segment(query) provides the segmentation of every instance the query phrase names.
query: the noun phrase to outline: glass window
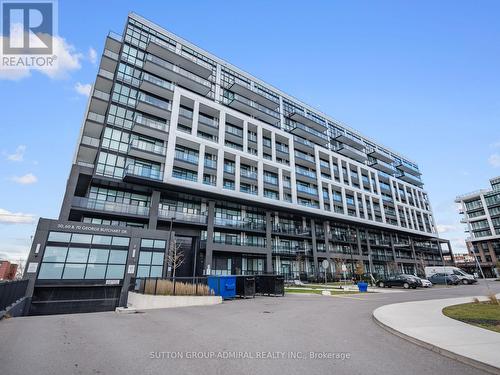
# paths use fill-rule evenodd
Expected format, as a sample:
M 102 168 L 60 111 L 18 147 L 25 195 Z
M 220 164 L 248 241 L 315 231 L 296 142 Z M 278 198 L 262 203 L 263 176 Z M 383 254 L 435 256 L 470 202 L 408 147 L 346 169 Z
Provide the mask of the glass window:
M 46 246 L 43 258 L 44 263 L 45 262 L 64 262 L 66 258 L 67 251 L 67 247 Z
M 66 262 L 77 263 L 87 263 L 88 253 L 89 255 L 89 249 L 87 248 L 82 248 L 70 247 L 69 249 L 67 258 Z
M 127 237 L 113 237 L 112 241 L 112 245 L 119 246 L 129 246 L 129 238 Z
M 124 265 L 108 265 L 106 276 L 106 279 L 119 279 L 123 278 L 125 267 Z
M 85 276 L 85 279 L 103 279 L 105 278 L 106 266 L 105 264 L 88 264 Z
M 147 266 L 139 265 L 137 269 L 137 273 L 136 276 L 138 278 L 145 277 L 149 277 L 150 266 Z
M 126 263 L 128 251 L 116 250 L 111 250 L 110 253 L 109 259 L 109 263 L 125 264 Z
M 52 263 L 42 263 L 38 277 L 38 279 L 61 279 L 64 264 Z
M 139 255 L 139 264 L 147 264 L 147 265 L 151 264 L 151 262 L 152 252 L 142 251 L 141 251 Z
M 151 266 L 150 277 L 162 277 L 162 266 Z
M 48 237 L 48 241 L 61 242 L 70 242 L 71 238 L 71 233 L 57 232 L 50 232 Z
M 92 240 L 92 244 L 109 245 L 111 244 L 112 237 L 110 236 L 94 235 Z
M 108 259 L 109 250 L 105 249 L 91 249 L 90 251 L 90 255 L 88 261 L 90 263 L 107 263 Z
M 84 277 L 86 264 L 77 264 L 67 263 L 65 266 L 64 270 L 63 279 L 83 279 Z
M 73 243 L 90 244 L 92 241 L 92 235 L 86 234 L 73 233 L 71 241 Z
M 151 264 L 156 265 L 163 265 L 164 255 L 164 253 L 154 252 L 152 255 L 152 257 Z
M 165 249 L 166 245 L 166 242 L 163 240 L 155 240 L 154 243 L 154 248 L 159 249 Z
M 154 244 L 154 241 L 150 239 L 142 239 L 141 242 L 141 247 L 143 247 L 152 248 Z

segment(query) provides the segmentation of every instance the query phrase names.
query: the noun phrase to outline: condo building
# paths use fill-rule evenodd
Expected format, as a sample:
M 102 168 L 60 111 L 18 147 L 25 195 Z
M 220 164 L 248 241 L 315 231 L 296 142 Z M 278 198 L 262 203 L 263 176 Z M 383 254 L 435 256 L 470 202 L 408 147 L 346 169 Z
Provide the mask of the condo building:
M 477 259 L 481 266 L 486 277 L 491 277 L 495 276 L 495 270 L 497 262 L 500 261 L 500 176 L 490 180 L 491 188 L 480 190 L 462 195 L 457 197 L 455 202 L 460 204 L 460 212 L 463 216 L 460 222 L 466 225 L 466 232 L 470 235 L 466 239 L 466 243 L 469 254 Z
M 398 272 L 415 273 L 419 265 L 441 265 L 443 252 L 451 256 L 450 242 L 439 239 L 428 195 L 424 189 L 418 165 L 403 155 L 386 147 L 136 14 L 129 14 L 122 36 L 112 33 L 107 36 L 97 75 L 86 110 L 59 218 L 55 220 L 40 219 L 28 261 L 26 276 L 30 278 L 31 313 L 45 313 L 57 306 L 58 311 L 86 310 L 91 300 L 93 309 L 108 309 L 124 302 L 131 278 L 170 276 L 167 258 L 170 250 L 177 246 L 184 255 L 184 262 L 177 271 L 178 276 L 274 273 L 290 278 L 336 277 L 342 264 L 347 265 L 347 276 L 351 275 L 357 263 L 362 262 L 367 273 L 380 276 Z M 325 270 L 320 265 L 326 258 L 330 266 Z

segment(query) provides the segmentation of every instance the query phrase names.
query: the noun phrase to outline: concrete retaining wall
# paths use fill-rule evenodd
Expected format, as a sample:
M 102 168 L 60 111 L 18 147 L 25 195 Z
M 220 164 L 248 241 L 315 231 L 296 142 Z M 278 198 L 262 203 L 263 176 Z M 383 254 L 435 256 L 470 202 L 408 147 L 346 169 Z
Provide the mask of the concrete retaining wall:
M 132 292 L 128 292 L 128 307 L 133 308 L 138 310 L 155 309 L 178 307 L 210 305 L 214 305 L 222 303 L 222 297 L 218 296 L 170 296 L 156 295 L 140 294 Z

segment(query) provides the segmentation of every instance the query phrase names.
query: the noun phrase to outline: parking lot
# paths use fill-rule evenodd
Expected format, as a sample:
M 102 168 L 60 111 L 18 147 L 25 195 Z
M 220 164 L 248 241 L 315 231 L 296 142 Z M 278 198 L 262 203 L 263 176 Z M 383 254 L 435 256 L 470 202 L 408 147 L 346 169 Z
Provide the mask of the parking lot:
M 216 306 L 196 307 L 156 310 L 135 314 L 102 313 L 15 318 L 0 322 L 0 362 L 3 374 L 173 374 L 192 373 L 215 374 L 324 374 L 328 373 L 371 374 L 410 374 L 425 373 L 448 374 L 479 374 L 483 372 L 412 344 L 380 328 L 372 319 L 372 311 L 379 306 L 396 302 L 488 294 L 484 281 L 476 285 L 411 290 L 391 289 L 384 293 L 327 296 L 313 295 L 287 295 L 283 297 L 258 297 L 254 299 L 228 301 Z M 500 293 L 500 282 L 491 282 L 491 290 Z

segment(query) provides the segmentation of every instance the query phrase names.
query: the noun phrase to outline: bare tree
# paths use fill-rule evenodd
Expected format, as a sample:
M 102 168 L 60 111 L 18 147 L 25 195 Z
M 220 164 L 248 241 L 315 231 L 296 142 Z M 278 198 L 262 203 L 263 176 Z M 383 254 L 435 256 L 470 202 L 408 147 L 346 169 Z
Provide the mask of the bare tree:
M 300 281 L 300 275 L 302 271 L 303 273 L 304 263 L 304 257 L 303 255 L 299 250 L 296 254 L 296 259 L 295 259 L 297 263 L 298 267 L 298 278 Z
M 16 272 L 15 279 L 18 280 L 22 279 L 24 274 L 25 266 L 26 261 L 25 261 L 21 258 L 19 258 L 17 262 L 18 267 L 17 268 Z
M 172 272 L 172 277 L 175 278 L 176 271 L 184 262 L 185 258 L 184 253 L 181 249 L 182 244 L 176 240 L 172 240 L 170 245 L 167 257 L 167 266 L 171 268 Z
M 362 260 L 359 260 L 356 264 L 355 269 L 355 273 L 357 276 L 360 281 L 362 277 L 365 273 L 365 268 L 364 264 Z
M 393 275 L 399 273 L 399 270 L 397 265 L 396 262 L 392 261 L 387 263 L 387 269 L 390 275 Z
M 417 260 L 416 266 L 417 270 L 417 275 L 425 275 L 425 269 L 426 263 L 424 258 L 422 254 L 419 254 Z

